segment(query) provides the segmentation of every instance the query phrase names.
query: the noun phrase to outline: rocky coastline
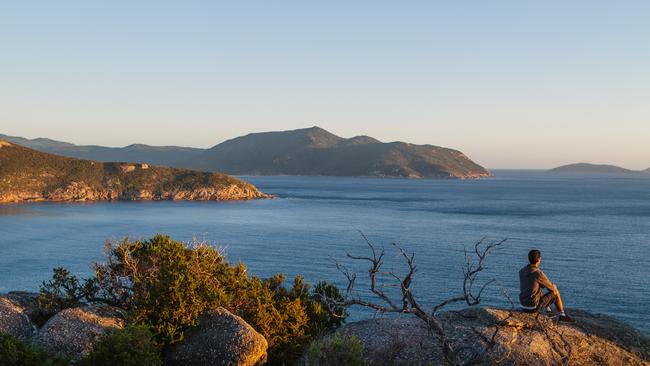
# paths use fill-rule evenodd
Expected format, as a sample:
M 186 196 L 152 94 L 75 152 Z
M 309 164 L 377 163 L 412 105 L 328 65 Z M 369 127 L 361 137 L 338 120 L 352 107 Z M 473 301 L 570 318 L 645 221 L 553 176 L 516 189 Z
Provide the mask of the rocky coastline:
M 576 309 L 569 310 L 578 321 L 574 324 L 561 324 L 537 315 L 495 308 L 473 307 L 458 311 L 449 311 L 442 316 L 449 339 L 457 349 L 478 353 L 484 352 L 486 339 L 494 343 L 484 355 L 486 364 L 525 365 L 650 365 L 650 339 L 634 328 L 610 316 L 595 314 Z M 121 310 L 109 306 L 96 304 L 65 309 L 54 315 L 40 327 L 36 325 L 38 311 L 37 302 L 38 294 L 26 292 L 10 292 L 0 296 L 0 333 L 8 334 L 38 346 L 51 355 L 63 355 L 70 360 L 79 360 L 90 352 L 96 339 L 112 329 L 124 328 L 125 314 Z M 166 352 L 163 365 L 206 365 L 223 364 L 248 366 L 264 364 L 268 345 L 266 340 L 242 319 L 222 308 L 203 314 L 196 329 L 189 334 L 186 340 Z M 439 343 L 421 320 L 415 317 L 371 319 L 348 323 L 335 332 L 360 340 L 363 347 L 364 364 L 409 365 L 443 364 L 444 360 Z M 332 337 L 333 333 L 322 335 L 321 340 Z M 500 325 L 499 332 L 494 333 L 495 325 Z M 297 365 L 306 364 L 303 358 Z
M 223 187 L 205 187 L 193 189 L 178 189 L 161 191 L 139 190 L 135 189 L 121 191 L 109 188 L 93 188 L 82 182 L 73 182 L 63 188 L 58 188 L 52 191 L 37 190 L 4 192 L 0 193 L 0 203 L 41 202 L 47 201 L 58 202 L 116 201 L 159 201 L 170 200 L 177 201 L 181 200 L 190 201 L 237 201 L 273 198 L 273 196 L 265 194 L 253 187 L 244 187 L 234 184 Z

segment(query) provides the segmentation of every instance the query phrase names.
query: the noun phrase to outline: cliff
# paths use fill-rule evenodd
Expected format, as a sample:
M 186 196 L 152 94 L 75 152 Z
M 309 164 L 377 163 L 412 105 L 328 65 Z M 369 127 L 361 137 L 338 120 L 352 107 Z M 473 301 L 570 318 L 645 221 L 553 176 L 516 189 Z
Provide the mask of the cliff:
M 121 163 L 104 163 L 95 161 L 74 159 L 41 152 L 0 140 L 0 203 L 31 201 L 86 201 L 109 200 L 243 200 L 269 197 L 250 184 L 225 174 L 200 172 L 190 170 L 151 166 L 147 164 Z
M 490 176 L 489 172 L 459 151 L 431 145 L 417 145 L 401 142 L 384 143 L 367 136 L 359 136 L 347 139 L 335 135 L 318 127 L 297 130 L 248 134 L 219 144 L 193 159 L 189 165 L 194 168 L 205 170 L 218 170 L 233 174 L 250 175 L 307 175 L 392 177 L 415 178 L 477 178 Z

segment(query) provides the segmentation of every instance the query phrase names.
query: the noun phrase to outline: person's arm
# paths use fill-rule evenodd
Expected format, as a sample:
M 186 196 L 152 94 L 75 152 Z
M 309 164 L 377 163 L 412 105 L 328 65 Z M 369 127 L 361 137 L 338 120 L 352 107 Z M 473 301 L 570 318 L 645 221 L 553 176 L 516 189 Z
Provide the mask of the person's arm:
M 552 292 L 557 292 L 557 288 L 548 278 L 540 269 L 538 279 L 539 283 L 542 287 L 547 289 Z

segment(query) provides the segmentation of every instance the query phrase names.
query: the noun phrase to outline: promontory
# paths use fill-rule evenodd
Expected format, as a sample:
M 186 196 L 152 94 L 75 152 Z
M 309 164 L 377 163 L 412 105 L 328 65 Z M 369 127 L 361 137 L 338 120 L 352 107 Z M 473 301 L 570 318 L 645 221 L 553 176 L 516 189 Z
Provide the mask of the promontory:
M 270 197 L 251 184 L 239 179 L 224 174 L 154 166 L 143 163 L 102 162 L 65 157 L 41 152 L 0 140 L 0 203 L 38 201 L 87 201 L 110 200 L 246 200 Z

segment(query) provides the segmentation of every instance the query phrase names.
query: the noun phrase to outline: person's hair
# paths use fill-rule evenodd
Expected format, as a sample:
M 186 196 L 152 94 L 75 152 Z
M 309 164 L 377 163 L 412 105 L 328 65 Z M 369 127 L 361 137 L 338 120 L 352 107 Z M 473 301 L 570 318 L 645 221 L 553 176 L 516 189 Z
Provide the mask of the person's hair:
M 529 251 L 528 255 L 529 263 L 531 264 L 535 264 L 541 257 L 541 253 L 539 250 L 535 249 Z

